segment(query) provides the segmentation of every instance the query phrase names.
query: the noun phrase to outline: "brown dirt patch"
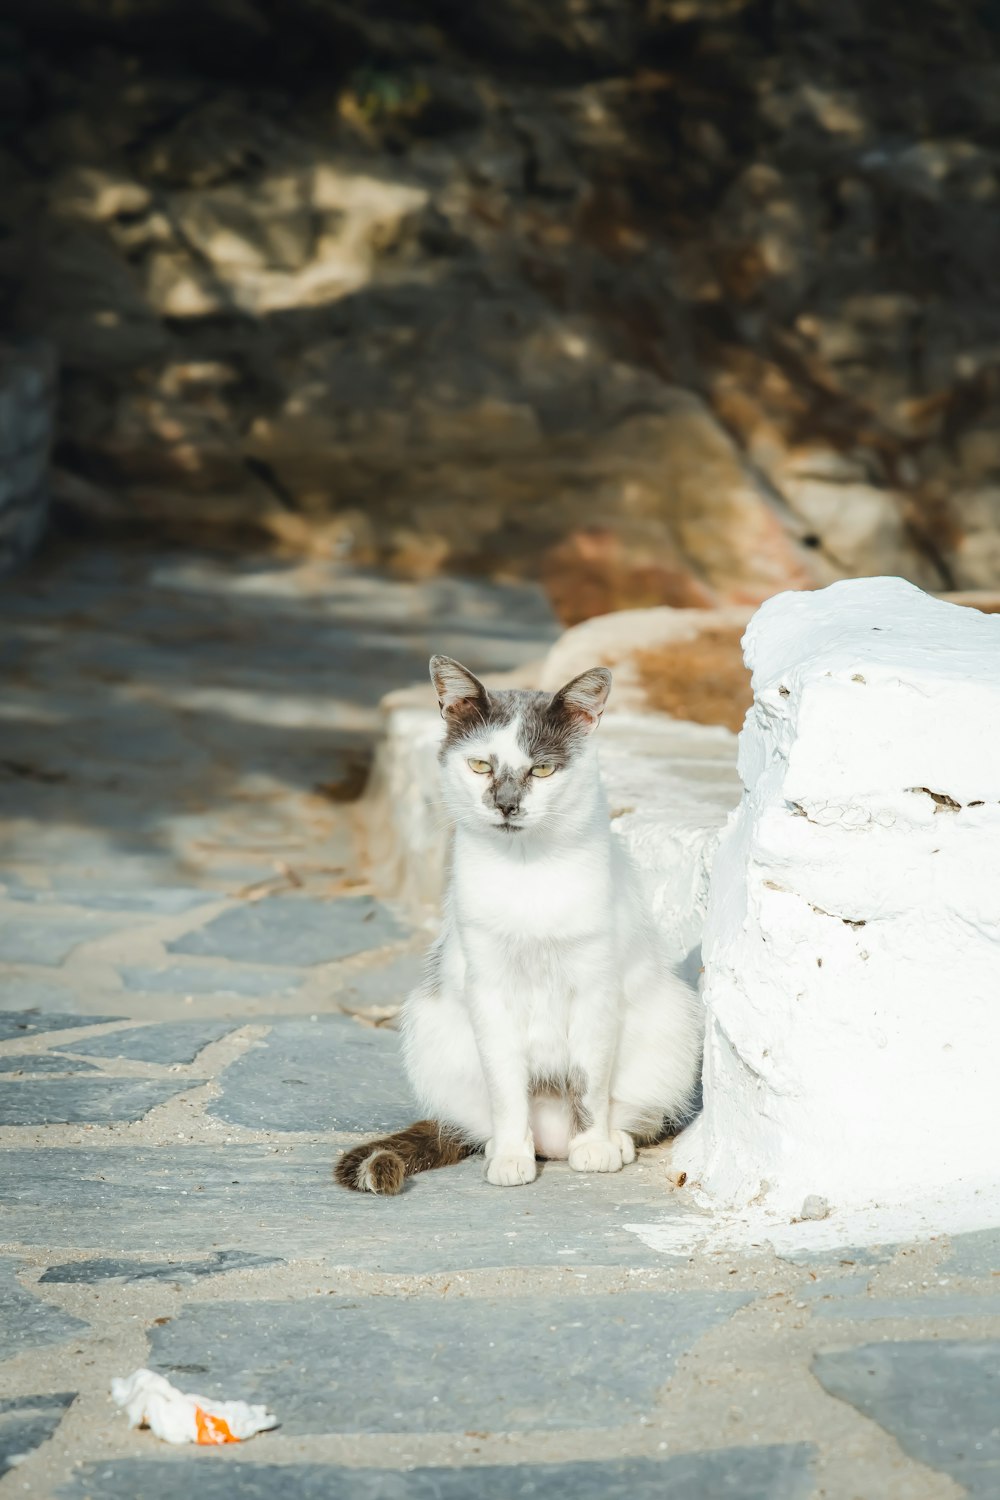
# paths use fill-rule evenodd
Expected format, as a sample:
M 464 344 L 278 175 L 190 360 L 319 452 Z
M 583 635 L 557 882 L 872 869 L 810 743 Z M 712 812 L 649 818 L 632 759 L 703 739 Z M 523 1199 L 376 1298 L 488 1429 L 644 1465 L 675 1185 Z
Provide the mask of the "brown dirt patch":
M 742 727 L 745 714 L 752 702 L 750 675 L 743 662 L 740 645 L 743 629 L 715 627 L 705 630 L 692 640 L 667 644 L 636 652 L 633 658 L 648 707 L 668 714 L 673 717 L 708 725 L 722 725 L 737 733 Z M 957 599 L 953 601 L 989 614 L 1000 613 L 1000 599 L 995 598 Z
M 716 628 L 705 630 L 691 641 L 670 643 L 636 653 L 634 660 L 648 706 L 677 718 L 707 725 L 722 725 L 736 732 L 741 728 L 746 710 L 751 704 L 750 674 L 744 665 L 740 645 L 743 628 Z

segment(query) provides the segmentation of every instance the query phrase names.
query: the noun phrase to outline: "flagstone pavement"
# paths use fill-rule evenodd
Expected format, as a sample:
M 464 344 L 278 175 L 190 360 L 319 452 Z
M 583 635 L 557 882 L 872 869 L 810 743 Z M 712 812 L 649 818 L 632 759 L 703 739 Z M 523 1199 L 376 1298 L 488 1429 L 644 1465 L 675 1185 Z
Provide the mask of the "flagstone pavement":
M 1000 1494 L 1000 1232 L 779 1260 L 765 1244 L 740 1254 L 660 1255 L 634 1227 L 691 1211 L 668 1181 L 664 1148 L 615 1177 L 582 1177 L 555 1163 L 525 1190 L 488 1188 L 476 1160 L 417 1180 L 395 1200 L 350 1194 L 334 1186 L 330 1168 L 340 1147 L 413 1118 L 392 1021 L 428 935 L 370 889 L 352 837 L 352 803 L 377 731 L 380 695 L 422 677 L 429 652 L 442 649 L 480 670 L 511 668 L 541 655 L 557 628 L 533 588 L 451 580 L 406 584 L 323 564 L 64 546 L 0 588 L 0 1449 L 0 1495 L 67 1500 L 271 1500 L 509 1500 L 529 1496 L 555 1500 L 809 1500 L 908 1500 Z M 171 1449 L 112 1409 L 109 1380 L 144 1365 L 201 1394 L 266 1402 L 281 1426 L 238 1448 Z

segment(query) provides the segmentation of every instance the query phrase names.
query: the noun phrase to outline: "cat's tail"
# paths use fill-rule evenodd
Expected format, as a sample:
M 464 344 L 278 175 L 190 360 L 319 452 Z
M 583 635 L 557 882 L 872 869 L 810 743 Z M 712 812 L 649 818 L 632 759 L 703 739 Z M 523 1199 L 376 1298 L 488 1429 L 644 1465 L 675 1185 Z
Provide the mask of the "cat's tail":
M 386 1195 L 399 1194 L 407 1178 L 428 1170 L 456 1164 L 477 1150 L 454 1131 L 434 1120 L 422 1120 L 397 1133 L 353 1148 L 343 1153 L 334 1166 L 335 1179 L 343 1186 L 353 1190 Z

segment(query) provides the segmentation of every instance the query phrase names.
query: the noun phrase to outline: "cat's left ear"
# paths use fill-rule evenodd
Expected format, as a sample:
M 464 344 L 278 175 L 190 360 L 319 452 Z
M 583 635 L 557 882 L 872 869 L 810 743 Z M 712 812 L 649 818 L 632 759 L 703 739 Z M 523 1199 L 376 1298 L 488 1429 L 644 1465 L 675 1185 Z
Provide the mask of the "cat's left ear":
M 436 654 L 430 660 L 430 674 L 437 694 L 441 715 L 446 719 L 475 721 L 484 719 L 489 706 L 488 691 L 475 675 L 454 659 Z
M 609 696 L 612 683 L 612 674 L 606 667 L 596 667 L 589 670 L 572 680 L 553 696 L 552 708 L 563 712 L 575 720 L 588 733 L 597 727 Z

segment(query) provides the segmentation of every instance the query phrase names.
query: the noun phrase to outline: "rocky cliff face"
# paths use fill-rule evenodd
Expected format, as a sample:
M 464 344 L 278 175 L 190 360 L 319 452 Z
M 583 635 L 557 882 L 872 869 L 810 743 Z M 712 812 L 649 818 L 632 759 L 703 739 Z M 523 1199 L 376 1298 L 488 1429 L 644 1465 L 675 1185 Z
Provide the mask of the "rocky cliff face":
M 898 572 L 928 587 L 991 587 L 1000 579 L 1000 21 L 989 0 L 883 0 L 876 6 L 818 0 L 367 0 L 8 0 L 0 76 L 0 288 L 11 323 L 54 340 L 63 368 L 57 499 L 78 510 L 185 535 L 248 531 L 416 573 L 459 567 L 544 578 L 566 620 L 627 604 L 754 602 L 781 588 L 869 572 Z

